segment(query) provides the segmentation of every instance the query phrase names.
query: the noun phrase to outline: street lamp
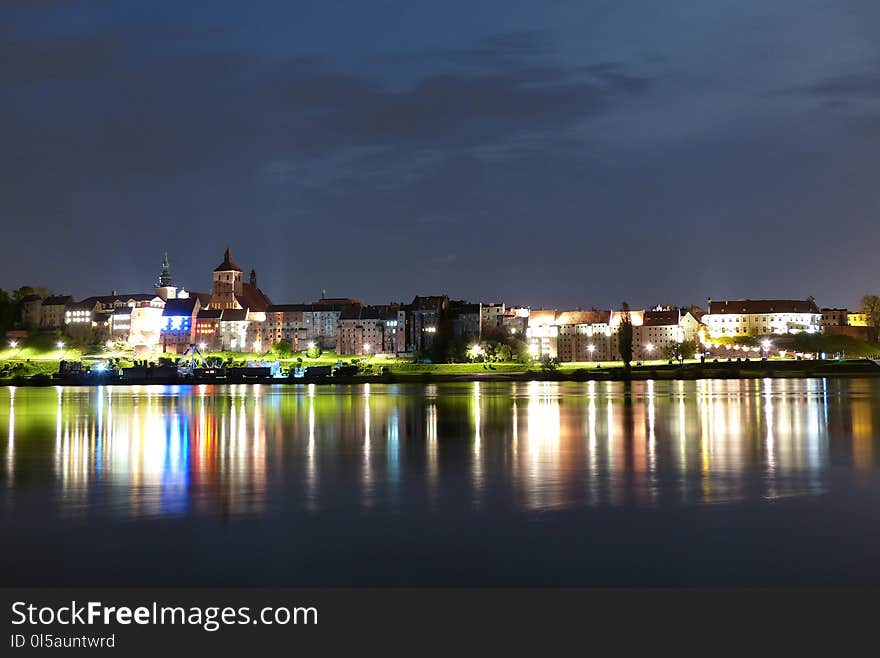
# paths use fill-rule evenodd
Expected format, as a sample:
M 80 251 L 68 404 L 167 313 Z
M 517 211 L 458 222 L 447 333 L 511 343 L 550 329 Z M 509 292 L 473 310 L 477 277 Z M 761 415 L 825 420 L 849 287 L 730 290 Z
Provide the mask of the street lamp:
M 202 342 L 198 344 L 198 346 L 200 351 L 204 351 L 206 348 L 206 343 Z
M 647 343 L 645 347 L 646 347 L 647 350 L 649 355 L 651 355 L 654 349 L 654 345 L 651 343 Z
M 17 348 L 18 344 L 17 341 L 13 340 L 10 340 L 9 343 L 9 347 L 14 349 Z
M 56 344 L 56 346 L 58 350 L 62 350 L 64 347 L 64 342 L 62 341 L 58 341 Z
M 595 345 L 590 344 L 587 348 L 590 354 L 591 361 L 592 361 L 594 357 Z
M 771 346 L 771 342 L 767 339 L 764 339 L 761 344 L 762 352 L 762 358 L 767 359 L 769 356 L 769 350 Z
M 365 354 L 369 354 L 371 347 L 372 346 L 368 343 L 366 343 L 363 345 L 363 349 Z
M 309 341 L 307 345 L 307 346 L 309 350 L 314 349 L 315 345 L 314 341 Z

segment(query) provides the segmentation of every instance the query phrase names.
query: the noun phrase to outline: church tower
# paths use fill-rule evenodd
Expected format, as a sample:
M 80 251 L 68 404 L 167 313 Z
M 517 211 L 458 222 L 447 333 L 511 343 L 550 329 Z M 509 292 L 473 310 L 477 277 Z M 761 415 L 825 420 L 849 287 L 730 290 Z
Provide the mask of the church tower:
M 156 295 L 160 297 L 165 301 L 176 298 L 176 289 L 172 283 L 172 278 L 170 272 L 170 267 L 167 252 L 164 253 L 161 273 L 154 289 Z
M 238 309 L 242 308 L 237 298 L 242 294 L 242 270 L 232 261 L 231 250 L 227 248 L 224 255 L 224 261 L 213 271 L 213 283 L 210 307 L 216 309 Z

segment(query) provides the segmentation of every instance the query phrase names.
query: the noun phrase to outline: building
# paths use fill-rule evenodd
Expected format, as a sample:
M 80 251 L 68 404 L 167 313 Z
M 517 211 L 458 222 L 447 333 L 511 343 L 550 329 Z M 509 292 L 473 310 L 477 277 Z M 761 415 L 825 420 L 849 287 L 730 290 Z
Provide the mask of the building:
M 826 327 L 837 326 L 847 326 L 849 323 L 849 314 L 847 309 L 833 308 L 823 308 L 821 310 L 820 325 L 824 331 Z
M 639 330 L 639 342 L 641 349 L 640 353 L 633 352 L 640 358 L 645 359 L 662 357 L 667 347 L 684 341 L 684 331 L 681 325 L 681 315 L 678 307 L 659 307 L 645 312 L 644 311 L 642 324 Z
M 65 324 L 66 314 L 68 307 L 75 303 L 71 295 L 64 295 L 62 296 L 51 296 L 44 299 L 40 306 L 40 315 L 39 326 L 42 328 L 62 328 Z
M 248 283 L 243 281 L 242 270 L 232 259 L 231 251 L 228 247 L 224 253 L 224 261 L 214 269 L 212 277 L 212 292 L 206 308 L 213 310 L 230 311 L 243 311 L 243 313 L 222 313 L 217 324 L 214 343 L 221 345 L 221 349 L 229 349 L 243 351 L 262 351 L 265 340 L 267 315 L 272 302 L 257 286 L 257 276 L 255 270 L 251 270 Z
M 195 343 L 195 335 L 196 319 L 201 308 L 200 298 L 196 296 L 185 298 L 169 299 L 165 304 L 162 316 L 160 331 L 160 339 L 163 352 L 180 354 L 184 352 L 190 344 Z
M 424 353 L 429 351 L 433 346 L 439 323 L 447 318 L 449 307 L 449 299 L 447 295 L 439 295 L 435 296 L 415 296 L 411 304 L 405 306 L 406 322 L 405 330 L 406 338 L 406 353 Z
M 261 341 L 252 339 L 253 333 L 249 328 L 250 323 L 247 309 L 222 308 L 214 343 L 217 349 L 233 351 L 261 351 Z
M 516 307 L 514 308 L 507 308 L 500 319 L 501 323 L 501 327 L 504 333 L 525 340 L 527 328 L 528 328 L 531 310 L 527 307 Z
M 802 300 L 751 300 L 747 299 L 718 301 L 709 300 L 708 310 L 702 319 L 710 338 L 725 336 L 785 334 L 794 333 L 815 333 L 821 330 L 821 313 L 812 299 Z
M 868 327 L 867 315 L 866 313 L 858 312 L 849 312 L 847 315 L 847 323 L 849 326 L 860 327 Z
M 373 306 L 351 307 L 341 314 L 338 325 L 337 353 L 342 354 L 362 355 L 379 354 L 394 355 L 405 351 L 405 312 L 400 305 L 389 305 L 387 306 Z
M 337 349 L 339 321 L 343 314 L 350 316 L 365 306 L 360 300 L 345 298 L 324 298 L 309 304 L 290 304 L 272 305 L 267 308 L 264 340 L 268 343 L 287 342 L 295 352 L 307 349 L 310 344 L 326 349 Z
M 503 322 L 503 318 L 506 312 L 505 304 L 499 302 L 481 303 L 481 330 L 483 331 L 502 328 Z
M 143 346 L 154 349 L 158 346 L 160 321 L 165 302 L 162 298 L 154 294 L 129 294 L 119 295 L 115 291 L 110 295 L 89 297 L 67 306 L 65 313 L 65 331 L 72 337 L 82 342 L 113 341 L 121 340 L 133 346 Z M 143 309 L 135 314 L 134 309 Z
M 22 324 L 26 327 L 36 327 L 40 326 L 41 307 L 44 300 L 37 294 L 31 294 L 23 298 L 21 302 L 21 316 Z
M 221 349 L 221 340 L 219 331 L 220 327 L 220 321 L 223 310 L 202 308 L 198 313 L 196 317 L 195 342 L 201 349 L 216 351 Z
M 561 361 L 586 361 L 607 360 L 611 358 L 613 342 L 610 323 L 611 317 L 611 311 L 605 310 L 592 310 L 586 311 L 576 310 L 574 311 L 564 311 L 557 314 L 555 321 L 557 328 L 557 358 Z
M 618 328 L 624 316 L 624 311 L 595 310 L 585 311 L 581 310 L 563 311 L 539 309 L 530 311 L 526 336 L 530 353 L 536 358 L 555 358 L 565 362 L 619 360 Z M 641 347 L 648 344 L 646 329 L 643 328 L 645 311 L 632 310 L 627 312 L 633 325 L 633 355 L 634 359 L 649 358 L 652 350 Z
M 679 323 L 682 330 L 682 336 L 684 340 L 694 342 L 699 344 L 703 335 L 705 334 L 706 328 L 702 321 L 705 312 L 695 307 L 688 309 L 683 309 L 684 312 L 680 314 L 680 319 Z
M 530 353 L 537 358 L 558 358 L 558 346 L 557 342 L 558 328 L 556 324 L 557 310 L 532 310 L 529 317 L 525 335 L 529 346 Z
M 482 305 L 479 303 L 472 303 L 461 300 L 449 302 L 449 313 L 451 321 L 452 331 L 452 335 L 458 338 L 464 338 L 479 342 L 482 334 Z

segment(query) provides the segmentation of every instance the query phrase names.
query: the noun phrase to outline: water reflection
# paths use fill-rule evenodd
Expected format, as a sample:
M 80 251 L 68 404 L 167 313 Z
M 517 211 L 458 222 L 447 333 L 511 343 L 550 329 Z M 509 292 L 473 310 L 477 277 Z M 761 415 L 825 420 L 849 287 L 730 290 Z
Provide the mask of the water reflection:
M 60 515 L 113 514 L 133 517 L 204 515 L 228 517 L 264 515 L 268 509 L 294 505 L 314 512 L 331 506 L 385 508 L 456 501 L 475 507 L 503 505 L 524 510 L 721 503 L 818 494 L 829 490 L 832 463 L 863 473 L 877 468 L 878 386 L 877 380 L 723 380 L 688 382 L 491 383 L 330 387 L 199 386 L 193 387 L 4 388 L 0 404 L 5 511 L 15 510 L 17 495 L 35 491 L 51 491 L 51 503 Z

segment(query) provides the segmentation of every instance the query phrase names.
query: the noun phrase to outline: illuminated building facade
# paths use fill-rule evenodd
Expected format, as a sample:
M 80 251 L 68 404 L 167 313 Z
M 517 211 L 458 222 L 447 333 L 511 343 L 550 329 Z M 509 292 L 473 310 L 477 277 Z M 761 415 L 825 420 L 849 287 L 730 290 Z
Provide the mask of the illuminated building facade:
M 347 298 L 324 298 L 309 304 L 285 304 L 269 306 L 266 312 L 264 342 L 269 343 L 284 342 L 290 344 L 295 351 L 306 349 L 310 343 L 325 349 L 337 348 L 339 321 L 343 314 L 350 315 L 357 313 L 363 306 L 363 301 Z
M 189 345 L 195 342 L 196 319 L 201 308 L 201 304 L 197 295 L 188 298 L 167 300 L 161 317 L 160 338 L 163 352 L 176 353 L 183 353 Z
M 707 312 L 702 319 L 711 338 L 724 336 L 786 334 L 793 333 L 816 333 L 821 331 L 821 313 L 812 299 L 802 300 L 748 300 L 714 301 L 710 299 Z

